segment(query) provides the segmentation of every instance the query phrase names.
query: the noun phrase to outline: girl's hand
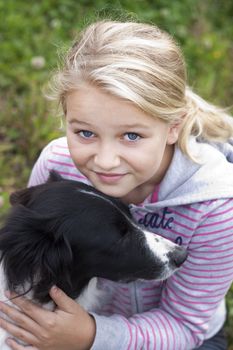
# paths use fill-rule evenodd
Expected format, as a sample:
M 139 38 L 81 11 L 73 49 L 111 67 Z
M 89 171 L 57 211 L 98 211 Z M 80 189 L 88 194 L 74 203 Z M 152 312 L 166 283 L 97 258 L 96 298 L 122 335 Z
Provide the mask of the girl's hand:
M 4 329 L 11 334 L 11 335 L 31 346 L 20 345 L 14 340 L 8 337 L 7 344 L 14 350 L 85 350 L 90 348 L 94 340 L 96 328 L 94 319 L 78 304 L 57 287 L 52 287 L 50 294 L 57 307 L 54 312 L 46 310 L 23 297 L 18 297 L 11 300 L 20 310 L 0 302 L 0 310 L 8 316 L 14 323 L 14 324 L 0 318 L 0 327 Z M 10 297 L 14 297 L 17 295 L 11 294 Z

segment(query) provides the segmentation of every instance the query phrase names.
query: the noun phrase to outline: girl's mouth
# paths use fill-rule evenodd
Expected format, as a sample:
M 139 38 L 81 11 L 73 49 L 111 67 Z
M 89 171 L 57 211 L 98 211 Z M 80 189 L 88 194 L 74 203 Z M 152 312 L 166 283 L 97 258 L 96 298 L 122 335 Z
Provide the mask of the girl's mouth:
M 97 177 L 99 178 L 101 182 L 106 183 L 113 183 L 118 181 L 124 177 L 125 175 L 126 174 L 110 173 L 102 173 L 96 172 Z

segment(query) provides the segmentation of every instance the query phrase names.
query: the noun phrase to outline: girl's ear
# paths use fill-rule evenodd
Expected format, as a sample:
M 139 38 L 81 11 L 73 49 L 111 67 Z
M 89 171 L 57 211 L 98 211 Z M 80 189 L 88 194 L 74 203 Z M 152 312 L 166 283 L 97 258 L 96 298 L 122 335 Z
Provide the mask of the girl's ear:
M 183 120 L 180 120 L 174 124 L 170 125 L 168 132 L 167 143 L 169 145 L 171 145 L 177 142 L 179 135 L 181 129 L 183 124 Z

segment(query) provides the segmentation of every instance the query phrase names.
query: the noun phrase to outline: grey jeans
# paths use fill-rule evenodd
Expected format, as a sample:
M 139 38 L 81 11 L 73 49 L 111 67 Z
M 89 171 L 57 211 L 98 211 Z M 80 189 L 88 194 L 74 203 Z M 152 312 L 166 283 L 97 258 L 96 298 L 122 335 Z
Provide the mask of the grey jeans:
M 225 335 L 223 327 L 216 335 L 211 338 L 206 340 L 201 346 L 195 349 L 196 350 L 226 350 L 228 349 L 226 336 Z

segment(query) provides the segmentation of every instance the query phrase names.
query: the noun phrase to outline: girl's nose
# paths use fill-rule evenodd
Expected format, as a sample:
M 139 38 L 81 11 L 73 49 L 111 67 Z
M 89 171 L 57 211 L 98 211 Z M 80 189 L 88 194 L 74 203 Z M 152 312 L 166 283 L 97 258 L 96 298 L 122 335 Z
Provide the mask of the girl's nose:
M 98 148 L 96 153 L 94 157 L 94 162 L 98 169 L 108 171 L 117 167 L 120 165 L 120 156 L 116 149 L 110 145 L 107 145 L 107 144 Z

